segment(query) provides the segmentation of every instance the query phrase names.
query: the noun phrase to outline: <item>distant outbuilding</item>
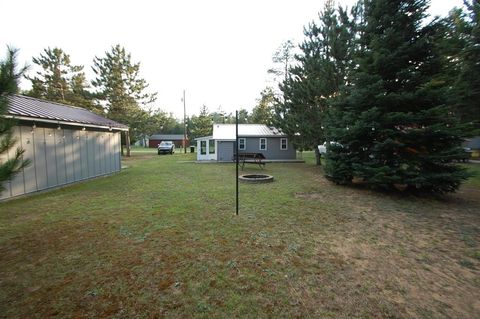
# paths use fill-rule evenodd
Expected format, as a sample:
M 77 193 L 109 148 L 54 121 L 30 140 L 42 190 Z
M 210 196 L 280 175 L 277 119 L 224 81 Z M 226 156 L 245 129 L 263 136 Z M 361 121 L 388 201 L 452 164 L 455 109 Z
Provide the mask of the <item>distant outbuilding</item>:
M 163 141 L 171 141 L 175 144 L 176 148 L 183 147 L 184 134 L 154 134 L 156 135 L 151 135 L 149 138 L 149 147 L 152 148 L 157 148 L 159 144 Z M 184 141 L 187 148 L 189 144 L 188 138 Z
M 17 141 L 15 147 L 11 148 L 8 154 L 3 154 L 0 161 L 3 161 L 14 153 L 19 146 L 25 150 L 24 158 L 31 160 L 31 164 L 22 171 L 12 180 L 4 185 L 7 189 L 0 194 L 0 200 L 6 199 L 51 188 L 73 183 L 104 175 L 112 174 L 121 170 L 121 132 L 128 132 L 128 126 L 119 123 L 103 117 L 82 108 L 47 101 L 19 95 L 12 95 L 8 97 L 9 108 L 5 117 L 14 119 L 18 122 L 14 129 L 14 136 Z
M 276 128 L 261 124 L 238 124 L 239 148 L 239 153 L 261 153 L 267 161 L 271 160 L 282 161 L 292 161 L 296 159 L 296 149 L 290 142 L 286 134 Z M 235 143 L 235 124 L 213 124 L 213 135 L 197 138 L 197 161 L 231 161 L 234 155 Z

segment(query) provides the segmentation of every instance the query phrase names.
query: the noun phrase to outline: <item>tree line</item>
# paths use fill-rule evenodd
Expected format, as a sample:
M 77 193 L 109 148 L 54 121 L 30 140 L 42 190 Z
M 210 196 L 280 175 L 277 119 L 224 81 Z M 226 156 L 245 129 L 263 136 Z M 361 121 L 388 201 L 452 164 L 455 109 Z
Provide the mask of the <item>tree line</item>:
M 199 115 L 194 115 L 188 118 L 187 119 L 187 129 L 190 140 L 192 140 L 198 137 L 213 135 L 213 123 L 226 124 L 236 124 L 236 114 L 232 113 L 227 113 L 220 108 L 215 111 L 209 111 L 207 106 L 203 105 L 199 111 Z M 238 111 L 238 124 L 264 124 L 270 126 L 274 125 L 274 121 L 275 115 L 274 111 L 275 101 L 275 93 L 271 87 L 267 87 L 260 92 L 260 97 L 257 99 L 256 104 L 250 113 L 244 108 L 240 108 Z
M 288 134 L 297 147 L 316 149 L 318 165 L 320 160 L 316 146 L 326 142 L 328 151 L 324 170 L 327 177 L 337 183 L 348 184 L 357 181 L 375 188 L 389 189 L 396 188 L 438 192 L 454 191 L 469 176 L 464 169 L 452 163 L 466 156 L 461 146 L 465 137 L 477 134 L 480 122 L 480 30 L 479 23 L 480 5 L 478 0 L 466 1 L 463 8 L 454 8 L 447 17 L 427 19 L 428 0 L 360 0 L 349 10 L 328 0 L 316 20 L 304 27 L 305 39 L 298 46 L 299 51 L 284 72 L 284 80 L 280 83 L 274 109 L 276 125 Z M 285 62 L 288 55 L 277 54 Z
M 86 77 L 83 65 L 72 65 L 70 55 L 60 48 L 45 48 L 39 56 L 33 57 L 32 61 L 37 70 L 33 75 L 28 74 L 24 77 L 31 82 L 31 89 L 22 93 L 28 96 L 85 108 L 91 111 L 130 126 L 130 140 L 134 142 L 156 133 L 173 134 L 182 134 L 184 129 L 183 122 L 178 120 L 171 114 L 152 108 L 157 98 L 157 92 L 151 93 L 147 92 L 149 86 L 145 79 L 140 77 L 140 63 L 133 62 L 130 54 L 121 45 L 115 45 L 102 56 L 94 58 L 92 67 L 95 77 L 91 82 Z M 234 114 L 225 114 L 221 111 L 209 112 L 207 106 L 201 106 L 199 115 L 194 115 L 187 118 L 187 133 L 190 139 L 211 134 L 212 123 L 234 123 Z M 273 120 L 273 92 L 271 88 L 265 88 L 257 104 L 250 115 L 246 109 L 240 109 L 239 113 L 240 123 L 250 122 L 272 124 Z
M 119 44 L 113 46 L 101 56 L 95 56 L 91 67 L 95 78 L 89 81 L 86 77 L 83 65 L 75 65 L 71 63 L 70 55 L 60 48 L 45 48 L 38 57 L 33 57 L 32 61 L 37 70 L 34 74 L 25 76 L 31 83 L 31 89 L 22 93 L 26 95 L 51 101 L 85 108 L 96 113 L 129 126 L 130 130 L 130 140 L 134 141 L 155 133 L 162 127 L 168 130 L 175 130 L 178 123 L 172 115 L 160 110 L 153 110 L 152 106 L 158 97 L 156 92 L 147 92 L 149 85 L 140 75 L 140 63 L 132 61 L 131 55 Z

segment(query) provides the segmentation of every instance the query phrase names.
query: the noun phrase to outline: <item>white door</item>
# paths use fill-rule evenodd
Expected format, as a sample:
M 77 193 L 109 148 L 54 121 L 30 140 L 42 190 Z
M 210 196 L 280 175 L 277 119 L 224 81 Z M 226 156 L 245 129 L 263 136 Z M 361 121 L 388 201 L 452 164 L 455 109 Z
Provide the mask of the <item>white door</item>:
M 201 161 L 202 160 L 217 160 L 216 147 L 216 141 L 212 139 L 206 139 L 202 140 L 198 140 L 197 143 L 197 160 Z

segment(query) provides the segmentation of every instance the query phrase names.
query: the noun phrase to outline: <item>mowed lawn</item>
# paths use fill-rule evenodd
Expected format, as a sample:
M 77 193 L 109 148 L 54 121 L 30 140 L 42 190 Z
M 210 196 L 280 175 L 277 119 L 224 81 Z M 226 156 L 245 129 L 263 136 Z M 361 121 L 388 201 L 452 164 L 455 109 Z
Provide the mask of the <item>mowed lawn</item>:
M 133 157 L 123 162 L 129 167 L 118 174 L 38 195 L 0 203 L 0 317 L 11 318 L 79 317 L 144 318 L 178 317 L 230 318 L 234 317 L 369 318 L 374 317 L 455 318 L 478 318 L 480 311 L 480 188 L 479 177 L 469 182 L 456 194 L 440 197 L 421 198 L 408 195 L 383 194 L 361 189 L 337 186 L 324 179 L 321 168 L 313 166 L 312 154 L 305 154 L 307 164 L 267 164 L 265 172 L 275 176 L 275 183 L 258 185 L 240 185 L 240 216 L 234 216 L 235 168 L 233 164 L 194 164 L 193 154 L 157 155 L 151 152 L 135 152 Z M 250 165 L 245 172 L 259 172 L 260 168 Z M 479 173 L 480 164 L 468 164 Z

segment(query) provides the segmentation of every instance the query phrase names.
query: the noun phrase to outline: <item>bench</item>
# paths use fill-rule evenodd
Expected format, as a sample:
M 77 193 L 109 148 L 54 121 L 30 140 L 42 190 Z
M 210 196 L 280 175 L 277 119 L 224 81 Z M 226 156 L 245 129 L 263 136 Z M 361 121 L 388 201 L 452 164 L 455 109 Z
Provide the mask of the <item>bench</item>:
M 241 166 L 242 170 L 243 170 L 245 163 L 249 163 L 256 164 L 262 169 L 264 168 L 266 163 L 262 160 L 266 160 L 265 156 L 261 153 L 239 153 L 239 162 L 241 162 Z M 232 159 L 234 160 L 232 161 L 236 161 L 236 155 L 235 153 Z

